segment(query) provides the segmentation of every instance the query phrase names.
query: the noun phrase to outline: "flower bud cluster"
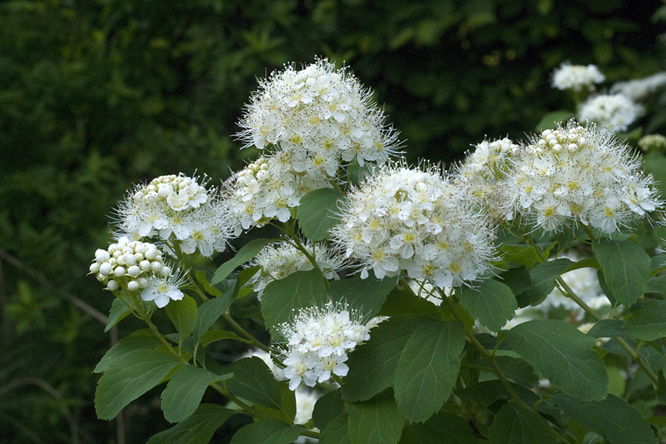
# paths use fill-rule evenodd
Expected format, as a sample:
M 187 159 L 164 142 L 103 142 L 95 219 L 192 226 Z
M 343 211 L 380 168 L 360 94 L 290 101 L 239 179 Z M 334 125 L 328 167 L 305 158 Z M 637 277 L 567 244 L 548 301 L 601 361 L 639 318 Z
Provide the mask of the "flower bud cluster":
M 581 105 L 578 114 L 578 118 L 582 121 L 588 121 L 593 122 L 602 127 L 606 127 L 614 131 L 626 131 L 632 123 L 644 114 L 644 108 L 625 95 L 619 94 L 600 94 L 589 98 Z
M 397 134 L 391 127 L 384 127 L 384 114 L 371 100 L 371 92 L 363 88 L 355 77 L 344 69 L 336 70 L 333 63 L 321 59 L 301 70 L 288 65 L 282 72 L 274 72 L 268 80 L 261 81 L 259 90 L 252 98 L 240 123 L 243 130 L 237 136 L 249 146 L 253 145 L 262 150 L 269 146 L 288 152 L 288 169 L 294 173 L 304 173 L 316 179 L 335 176 L 341 164 L 356 161 L 361 165 L 369 161 L 383 164 L 397 148 Z
M 345 364 L 348 358 L 347 353 L 351 352 L 358 345 L 369 339 L 369 327 L 363 324 L 359 313 L 345 305 L 341 305 L 330 302 L 323 307 L 314 307 L 301 310 L 291 322 L 286 322 L 279 326 L 279 332 L 285 339 L 285 347 L 278 352 L 285 367 L 283 371 L 291 390 L 295 390 L 302 382 L 311 387 L 318 383 L 329 381 L 333 375 L 340 377 L 346 376 L 349 367 Z
M 593 91 L 595 84 L 601 83 L 605 80 L 605 76 L 601 72 L 595 65 L 572 65 L 569 63 L 564 63 L 559 68 L 554 71 L 552 81 L 553 87 L 562 90 L 573 90 L 574 92 L 589 91 Z
M 383 167 L 348 195 L 342 206 L 340 223 L 332 228 L 334 240 L 346 257 L 356 260 L 361 265 L 361 278 L 367 278 L 369 270 L 373 270 L 376 277 L 397 276 L 404 270 L 412 279 L 429 281 L 439 287 L 458 286 L 475 280 L 492 267 L 490 262 L 494 257 L 494 232 L 485 216 L 472 208 L 465 187 L 453 185 L 436 167 L 430 167 L 425 171 L 418 169 L 410 169 L 398 164 Z
M 235 235 L 239 235 L 242 231 L 255 227 L 261 227 L 273 219 L 285 222 L 291 217 L 291 209 L 297 207 L 300 202 L 300 198 L 308 192 L 316 189 L 333 187 L 327 179 L 315 179 L 303 173 L 297 174 L 290 173 L 288 167 L 287 153 L 282 152 L 269 157 L 261 157 L 230 178 L 225 184 L 224 197 L 231 229 Z
M 173 175 L 161 176 L 144 185 L 138 186 L 119 207 L 117 211 L 119 231 L 121 235 L 137 240 L 156 237 L 170 244 L 178 243 L 180 250 L 186 254 L 192 254 L 197 250 L 203 255 L 209 257 L 216 251 L 223 251 L 230 235 L 230 224 L 226 216 L 226 206 L 216 195 L 218 191 L 214 188 L 208 189 L 197 183 L 197 179 L 181 175 Z
M 590 225 L 610 234 L 635 221 L 646 217 L 647 213 L 663 206 L 651 176 L 646 176 L 641 172 L 639 159 L 629 151 L 628 147 L 619 142 L 611 131 L 594 126 L 584 127 L 572 120 L 554 130 L 546 130 L 531 140 L 511 161 L 513 171 L 498 185 L 503 192 L 503 207 L 509 220 L 518 214 L 547 231 L 557 230 L 569 223 Z
M 296 272 L 313 270 L 314 266 L 305 254 L 293 245 L 286 242 L 277 242 L 264 247 L 248 265 L 248 267 L 259 266 L 259 271 L 254 277 L 254 289 L 258 294 L 260 300 L 266 286 L 272 281 L 282 279 Z M 342 267 L 340 259 L 336 256 L 329 254 L 325 244 L 321 243 L 313 245 L 309 241 L 302 246 L 313 255 L 317 265 L 327 279 L 333 279 L 336 275 L 336 270 Z

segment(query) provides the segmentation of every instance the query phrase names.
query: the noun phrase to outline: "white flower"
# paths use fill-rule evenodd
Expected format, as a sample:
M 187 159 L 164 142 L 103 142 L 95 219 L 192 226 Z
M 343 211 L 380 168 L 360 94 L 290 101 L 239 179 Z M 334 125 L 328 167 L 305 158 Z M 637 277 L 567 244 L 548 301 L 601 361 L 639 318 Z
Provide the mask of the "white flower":
M 184 296 L 180 289 L 183 283 L 181 279 L 176 275 L 172 275 L 167 277 L 159 277 L 155 276 L 149 279 L 146 287 L 142 290 L 141 295 L 142 300 L 149 302 L 153 300 L 158 308 L 163 308 L 172 300 L 176 301 L 181 300 Z
M 393 164 L 382 168 L 349 193 L 342 205 L 340 223 L 332 229 L 334 240 L 345 257 L 353 259 L 361 266 L 361 278 L 366 278 L 371 269 L 377 278 L 398 275 L 405 270 L 411 279 L 426 280 L 441 288 L 462 285 L 477 279 L 491 268 L 490 261 L 496 256 L 493 244 L 494 232 L 484 215 L 471 207 L 465 188 L 450 183 L 437 168 L 411 169 L 399 164 Z
M 666 72 L 660 72 L 644 78 L 642 79 L 619 82 L 613 85 L 610 91 L 611 93 L 622 94 L 635 101 L 639 101 L 647 99 L 654 92 L 666 86 Z
M 594 84 L 602 83 L 606 78 L 595 65 L 572 65 L 566 62 L 554 71 L 552 81 L 553 87 L 561 90 L 586 91 L 590 91 L 594 90 Z
M 578 113 L 578 116 L 581 121 L 589 121 L 594 122 L 603 127 L 607 127 L 612 130 L 617 131 L 626 131 L 631 124 L 644 113 L 644 108 L 626 96 L 621 94 L 602 94 L 591 97 L 582 104 Z
M 196 179 L 181 175 L 160 176 L 146 185 L 137 186 L 120 205 L 117 212 L 119 234 L 137 240 L 152 237 L 165 241 L 171 247 L 178 245 L 184 254 L 193 254 L 198 250 L 202 255 L 209 257 L 216 251 L 224 251 L 227 241 L 231 235 L 231 228 L 226 205 L 217 195 L 217 188 L 208 189 L 198 183 Z
M 315 179 L 335 176 L 340 165 L 356 160 L 361 166 L 368 161 L 383 164 L 397 149 L 397 134 L 392 128 L 384 126 L 384 114 L 371 100 L 371 92 L 361 86 L 357 79 L 345 69 L 336 70 L 333 64 L 323 58 L 299 71 L 292 65 L 286 66 L 283 71 L 272 73 L 269 79 L 260 81 L 260 89 L 253 96 L 239 125 L 244 129 L 237 135 L 248 147 L 253 145 L 262 150 L 267 147 L 288 152 L 288 166 L 290 171 L 307 174 Z
M 305 271 L 312 270 L 314 266 L 305 254 L 290 243 L 284 242 L 278 242 L 265 246 L 247 266 L 249 267 L 260 266 L 258 273 L 253 276 L 254 288 L 260 300 L 266 286 L 272 281 L 282 279 L 298 271 Z M 313 255 L 319 268 L 327 279 L 333 279 L 336 275 L 336 270 L 341 267 L 341 260 L 329 253 L 325 244 L 321 243 L 313 245 L 309 242 L 303 242 L 303 247 Z
M 573 121 L 554 130 L 546 130 L 531 140 L 511 161 L 511 170 L 498 186 L 503 192 L 503 209 L 508 220 L 519 214 L 529 222 L 548 231 L 556 231 L 567 225 L 585 224 L 609 234 L 646 217 L 648 212 L 661 209 L 663 205 L 651 176 L 645 176 L 640 169 L 640 160 L 627 146 L 619 142 L 611 131 L 594 126 L 584 127 Z
M 360 314 L 347 306 L 329 302 L 323 307 L 313 307 L 304 309 L 298 312 L 293 320 L 279 326 L 279 332 L 285 339 L 284 346 L 277 351 L 284 365 L 284 375 L 289 381 L 290 390 L 294 390 L 302 383 L 311 387 L 317 384 L 329 381 L 333 376 L 344 377 L 348 371 L 348 367 L 345 363 L 348 358 L 347 353 L 351 352 L 359 344 L 369 339 L 369 327 L 362 322 Z

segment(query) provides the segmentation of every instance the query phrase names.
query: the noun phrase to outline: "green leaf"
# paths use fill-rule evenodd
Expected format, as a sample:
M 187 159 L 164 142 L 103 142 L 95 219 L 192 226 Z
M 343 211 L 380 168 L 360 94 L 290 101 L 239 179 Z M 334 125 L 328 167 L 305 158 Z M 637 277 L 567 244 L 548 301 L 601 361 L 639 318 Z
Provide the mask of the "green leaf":
M 592 245 L 598 260 L 602 267 L 604 279 L 616 300 L 626 306 L 630 306 L 642 296 L 649 280 L 651 267 L 649 255 L 639 246 L 629 241 L 622 241 L 602 240 Z
M 624 332 L 623 329 L 623 321 L 614 319 L 604 319 L 597 322 L 588 333 L 588 335 L 598 338 L 609 337 L 622 336 Z
M 582 333 L 575 327 L 563 321 L 555 320 L 539 320 L 526 322 L 504 332 L 511 347 L 557 388 L 568 394 L 583 400 L 601 400 L 607 395 L 608 378 L 603 361 L 592 349 L 595 343 L 595 338 Z
M 134 331 L 131 335 L 120 340 L 110 349 L 104 355 L 93 371 L 95 373 L 101 373 L 119 362 L 128 354 L 140 349 L 154 349 L 162 345 L 160 341 L 155 336 L 152 331 L 145 329 Z
M 567 111 L 563 111 L 559 110 L 550 112 L 544 115 L 539 122 L 536 127 L 536 132 L 541 132 L 547 129 L 553 129 L 557 128 L 558 124 L 565 122 L 572 117 L 572 113 Z
M 369 400 L 358 403 L 347 403 L 346 406 L 348 414 L 348 434 L 351 444 L 393 444 L 398 442 L 404 423 L 404 419 L 400 413 L 389 390 Z
M 234 301 L 233 296 L 230 292 L 228 292 L 216 298 L 208 300 L 199 306 L 197 320 L 193 332 L 195 344 L 198 344 L 203 336 L 220 316 L 225 312 Z
M 340 389 L 325 394 L 316 401 L 312 415 L 312 419 L 315 426 L 320 429 L 324 429 L 327 425 L 344 411 L 344 402 L 342 398 Z
M 252 259 L 267 245 L 273 241 L 272 239 L 259 238 L 261 239 L 254 239 L 242 247 L 233 258 L 222 264 L 215 272 L 211 281 L 211 284 L 215 285 L 228 277 L 236 268 Z
M 252 402 L 261 404 L 266 407 L 278 409 L 281 409 L 281 396 L 279 386 L 272 373 L 265 363 L 259 357 L 252 357 L 236 361 L 229 365 L 226 369 L 234 374 L 234 377 L 226 382 L 227 387 L 232 394 Z
M 122 408 L 160 383 L 170 371 L 174 369 L 179 363 L 172 355 L 155 350 L 147 349 L 137 349 L 128 353 L 106 370 L 98 383 L 95 396 L 95 408 L 99 419 L 113 419 Z
M 501 275 L 502 282 L 510 288 L 514 295 L 518 296 L 530 289 L 531 285 L 531 280 L 529 270 L 523 266 L 514 268 L 508 270 Z M 529 301 L 525 304 L 529 306 Z
M 319 444 L 351 444 L 348 434 L 348 415 L 343 413 L 331 420 L 321 431 Z
M 251 443 L 274 444 L 292 444 L 298 437 L 302 428 L 297 426 L 292 426 L 282 421 L 274 419 L 263 419 L 245 426 L 238 430 L 231 439 L 231 444 L 247 444 Z
M 647 299 L 642 307 L 632 312 L 630 316 L 626 321 L 624 325 L 624 332 L 632 338 L 639 339 L 646 341 L 652 341 L 666 336 L 666 300 Z
M 197 281 L 203 286 L 205 291 L 210 295 L 214 297 L 218 297 L 222 295 L 222 291 L 216 287 L 211 284 L 206 277 L 206 273 L 203 269 L 199 271 L 195 272 L 195 277 Z
M 508 320 L 512 318 L 517 307 L 516 299 L 512 291 L 507 285 L 492 279 L 487 279 L 475 288 L 462 287 L 458 295 L 461 305 L 475 318 L 482 324 L 492 331 L 499 331 L 505 325 Z
M 433 322 L 420 326 L 411 334 L 399 359 L 395 375 L 395 397 L 400 411 L 406 419 L 412 422 L 422 422 L 438 411 L 449 396 L 457 378 L 461 360 L 461 353 L 465 343 L 465 337 L 462 322 Z
M 538 377 L 535 373 L 533 368 L 525 361 L 522 359 L 499 355 L 494 358 L 499 367 L 500 367 L 507 378 L 514 381 L 524 387 L 530 388 L 538 384 Z M 487 365 L 490 367 L 490 363 L 486 360 Z
M 261 310 L 267 327 L 275 334 L 277 326 L 292 319 L 294 310 L 315 305 L 323 306 L 326 301 L 326 287 L 324 279 L 319 271 L 313 270 L 302 272 L 296 272 L 283 279 L 270 282 L 265 289 L 262 298 Z
M 541 258 L 535 249 L 535 248 L 527 244 L 501 244 L 500 249 L 502 255 L 501 259 L 506 262 L 514 262 L 531 269 L 536 263 L 542 262 Z M 550 245 L 545 247 L 545 249 L 550 250 L 555 243 L 554 242 Z
M 342 198 L 343 194 L 335 189 L 327 188 L 323 188 L 308 192 L 300 199 L 300 203 L 297 210 L 297 218 L 302 232 L 309 240 L 314 242 L 326 239 L 329 235 L 329 230 L 339 219 L 338 200 Z
M 441 412 L 421 424 L 413 424 L 404 428 L 399 444 L 429 444 L 436 443 L 459 444 L 477 444 L 478 442 L 470 425 L 464 418 L 449 413 Z
M 489 429 L 490 435 L 490 439 L 493 444 L 558 444 L 558 438 L 556 434 L 542 417 L 533 411 L 520 408 L 511 403 L 506 403 L 498 412 L 494 420 Z
M 571 260 L 565 258 L 561 258 L 538 264 L 530 270 L 530 274 L 531 286 L 527 291 L 518 296 L 518 300 L 519 306 L 523 307 L 529 305 L 537 305 L 543 301 L 547 295 L 551 293 L 555 287 L 557 278 L 572 264 Z
M 121 300 L 117 298 L 113 300 L 111 308 L 109 314 L 108 321 L 104 330 L 106 332 L 132 312 L 131 309 Z
M 422 315 L 436 319 L 440 319 L 440 315 L 437 306 L 421 297 L 416 296 L 408 289 L 403 289 L 395 288 L 388 296 L 379 313 L 380 316 L 389 316 L 387 317 L 404 316 L 405 314 Z
M 147 444 L 195 444 L 208 443 L 217 429 L 230 417 L 238 412 L 230 410 L 215 404 L 201 404 L 192 415 L 183 421 L 169 429 L 155 435 L 148 440 Z
M 219 375 L 198 367 L 188 365 L 180 368 L 173 374 L 166 388 L 162 393 L 161 398 L 162 402 L 161 405 L 166 419 L 170 422 L 180 422 L 193 414 L 201 402 L 204 393 L 209 385 L 214 382 L 232 378 L 232 374 Z
M 185 295 L 181 301 L 173 301 L 166 306 L 166 312 L 169 318 L 178 332 L 181 340 L 184 339 L 190 335 L 194 329 L 198 319 L 197 308 L 197 304 L 192 297 Z
M 552 401 L 563 409 L 565 413 L 588 429 L 599 434 L 611 442 L 618 444 L 626 443 L 631 444 L 637 443 L 644 444 L 650 444 L 658 442 L 649 425 L 642 419 L 640 414 L 623 400 L 611 395 L 601 401 L 583 402 L 562 394 L 552 395 Z
M 391 318 L 381 323 L 370 331 L 370 339 L 350 354 L 348 362 L 349 372 L 345 377 L 342 392 L 344 399 L 351 401 L 360 401 L 369 399 L 393 385 L 398 361 L 407 341 L 414 330 L 427 323 L 436 321 L 430 318 L 419 316 L 403 316 Z
M 234 340 L 243 342 L 248 343 L 249 341 L 237 335 L 236 333 L 224 330 L 216 330 L 208 330 L 201 338 L 201 344 L 205 346 L 211 343 L 216 342 L 222 340 Z
M 262 406 L 258 404 L 254 406 L 255 410 L 266 415 L 271 418 L 292 423 L 297 411 L 295 392 L 289 389 L 288 381 L 280 381 L 278 384 L 280 391 L 281 400 L 280 403 L 281 409 L 276 409 Z
M 397 277 L 378 280 L 372 275 L 366 279 L 362 279 L 358 276 L 340 280 L 332 281 L 326 290 L 327 296 L 333 301 L 346 301 L 353 307 L 362 310 L 363 314 L 369 318 L 376 316 L 388 295 L 393 289 L 397 282 Z

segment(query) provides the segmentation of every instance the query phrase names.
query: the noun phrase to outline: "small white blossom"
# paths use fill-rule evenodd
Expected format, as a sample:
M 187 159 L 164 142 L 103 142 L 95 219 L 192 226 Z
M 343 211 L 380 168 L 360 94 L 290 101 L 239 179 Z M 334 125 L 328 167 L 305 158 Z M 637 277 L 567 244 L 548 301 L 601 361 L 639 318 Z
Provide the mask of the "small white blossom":
M 396 276 L 405 270 L 411 279 L 428 281 L 441 288 L 461 285 L 474 281 L 491 268 L 490 261 L 495 257 L 494 232 L 485 216 L 470 205 L 466 189 L 449 182 L 437 168 L 411 169 L 401 165 L 392 165 L 382 168 L 349 193 L 342 205 L 340 223 L 332 229 L 334 241 L 345 256 L 354 260 L 360 264 L 362 278 L 366 278 L 371 269 L 379 280 L 385 276 Z
M 656 91 L 666 86 L 666 72 L 660 72 L 641 79 L 619 82 L 613 85 L 610 91 L 611 93 L 622 94 L 635 101 L 641 101 L 646 99 Z
M 568 62 L 563 64 L 554 71 L 552 81 L 553 87 L 562 90 L 572 90 L 576 92 L 583 91 L 594 91 L 594 84 L 602 83 L 606 78 L 595 65 L 572 65 Z
M 644 108 L 625 95 L 619 94 L 601 94 L 589 98 L 581 105 L 578 114 L 578 118 L 582 121 L 589 121 L 597 123 L 599 126 L 608 128 L 615 131 L 626 131 L 632 123 L 644 114 Z

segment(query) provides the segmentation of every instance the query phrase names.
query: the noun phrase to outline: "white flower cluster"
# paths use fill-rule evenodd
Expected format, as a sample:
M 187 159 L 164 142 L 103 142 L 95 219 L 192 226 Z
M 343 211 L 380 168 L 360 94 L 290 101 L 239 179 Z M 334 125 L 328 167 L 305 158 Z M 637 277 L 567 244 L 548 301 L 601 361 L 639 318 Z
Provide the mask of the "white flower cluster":
M 154 244 L 137 241 L 131 241 L 126 237 L 121 237 L 117 242 L 110 244 L 107 250 L 98 249 L 95 254 L 95 259 L 89 269 L 91 273 L 96 274 L 97 279 L 106 285 L 106 289 L 112 291 L 125 291 L 135 293 L 141 292 L 141 298 L 145 301 L 154 301 L 159 308 L 164 307 L 171 300 L 179 300 L 183 298 L 183 294 L 179 289 L 181 283 L 177 273 L 174 274 L 172 268 L 165 264 L 162 253 Z
M 490 262 L 496 255 L 493 244 L 494 232 L 484 215 L 472 209 L 465 187 L 452 185 L 437 167 L 429 167 L 425 170 L 413 169 L 398 164 L 383 167 L 348 195 L 343 204 L 340 223 L 332 229 L 334 240 L 347 258 L 353 258 L 361 264 L 361 277 L 366 278 L 371 268 L 376 277 L 395 276 L 406 270 L 410 278 L 417 280 L 427 280 L 440 287 L 459 286 L 478 278 L 491 267 Z
M 590 225 L 610 234 L 635 221 L 647 217 L 646 213 L 662 207 L 663 202 L 659 199 L 652 176 L 646 176 L 641 172 L 639 159 L 608 130 L 594 126 L 584 127 L 572 120 L 554 130 L 546 130 L 521 149 L 520 153 L 512 159 L 513 171 L 498 185 L 504 192 L 504 207 L 508 220 L 519 214 L 547 231 L 557 230 L 569 223 Z
M 498 192 L 497 181 L 507 173 L 509 158 L 518 152 L 519 146 L 507 138 L 491 141 L 484 141 L 476 145 L 474 151 L 468 154 L 462 164 L 457 167 L 457 177 L 465 183 L 473 197 L 486 207 L 491 214 L 497 209 L 491 204 L 496 202 L 496 196 Z
M 396 149 L 397 134 L 392 128 L 384 126 L 384 114 L 371 100 L 371 92 L 363 88 L 355 77 L 344 69 L 336 70 L 333 64 L 323 58 L 299 71 L 288 65 L 282 72 L 274 72 L 268 80 L 261 81 L 259 91 L 254 94 L 239 125 L 244 129 L 237 135 L 248 146 L 255 145 L 259 150 L 271 145 L 288 158 L 290 170 L 296 173 L 304 173 L 316 179 L 335 176 L 341 163 L 355 160 L 361 165 L 368 161 L 383 164 Z
M 659 152 L 661 153 L 666 152 L 666 139 L 663 135 L 657 134 L 651 134 L 643 136 L 637 143 L 639 147 L 642 151 L 646 153 L 653 152 Z
M 224 251 L 230 232 L 230 224 L 226 217 L 226 206 L 216 195 L 218 191 L 214 188 L 208 189 L 197 183 L 197 179 L 184 176 L 181 172 L 178 176 L 174 175 L 160 176 L 147 184 L 136 187 L 126 200 L 120 204 L 117 213 L 120 234 L 136 240 L 147 238 L 156 237 L 171 244 L 177 242 L 181 251 L 186 254 L 193 254 L 197 249 L 204 256 L 209 257 L 216 251 Z
M 305 254 L 293 245 L 284 241 L 275 243 L 265 246 L 248 265 L 248 267 L 259 266 L 259 272 L 253 277 L 254 283 L 254 290 L 258 293 L 259 301 L 266 286 L 272 281 L 282 279 L 298 271 L 307 271 L 312 270 L 314 266 Z M 325 244 L 319 243 L 313 245 L 308 242 L 302 245 L 311 253 L 322 272 L 327 279 L 333 279 L 336 275 L 336 270 L 342 267 L 341 261 L 336 256 L 330 255 Z
M 642 106 L 623 94 L 602 94 L 591 97 L 581 104 L 578 114 L 578 118 L 582 121 L 596 122 L 599 126 L 606 127 L 615 131 L 626 131 L 638 118 L 644 114 L 644 109 Z
M 615 83 L 611 88 L 611 93 L 615 93 L 622 94 L 636 101 L 640 101 L 648 98 L 654 92 L 666 86 L 666 72 L 661 72 L 641 79 Z
M 594 91 L 594 84 L 602 83 L 606 78 L 595 65 L 572 65 L 569 63 L 563 63 L 560 67 L 555 70 L 553 74 L 552 83 L 553 87 L 562 90 L 572 90 L 576 92 L 585 91 Z
M 348 358 L 347 353 L 351 352 L 358 345 L 369 339 L 369 327 L 363 324 L 359 313 L 348 307 L 329 302 L 322 308 L 314 307 L 301 310 L 292 321 L 282 324 L 279 328 L 279 332 L 286 339 L 285 348 L 279 351 L 284 367 L 284 375 L 289 381 L 290 390 L 295 390 L 302 382 L 311 387 L 318 383 L 329 381 L 333 375 L 340 377 L 346 376 L 349 367 L 345 364 Z
M 332 187 L 331 183 L 324 179 L 315 179 L 305 173 L 297 174 L 290 173 L 286 167 L 282 157 L 278 155 L 267 157 L 261 157 L 234 175 L 225 183 L 224 196 L 232 231 L 235 235 L 239 235 L 242 231 L 255 227 L 261 227 L 276 217 L 280 222 L 286 222 L 291 216 L 291 209 L 297 207 L 300 202 L 300 198 L 308 192 L 316 189 Z

